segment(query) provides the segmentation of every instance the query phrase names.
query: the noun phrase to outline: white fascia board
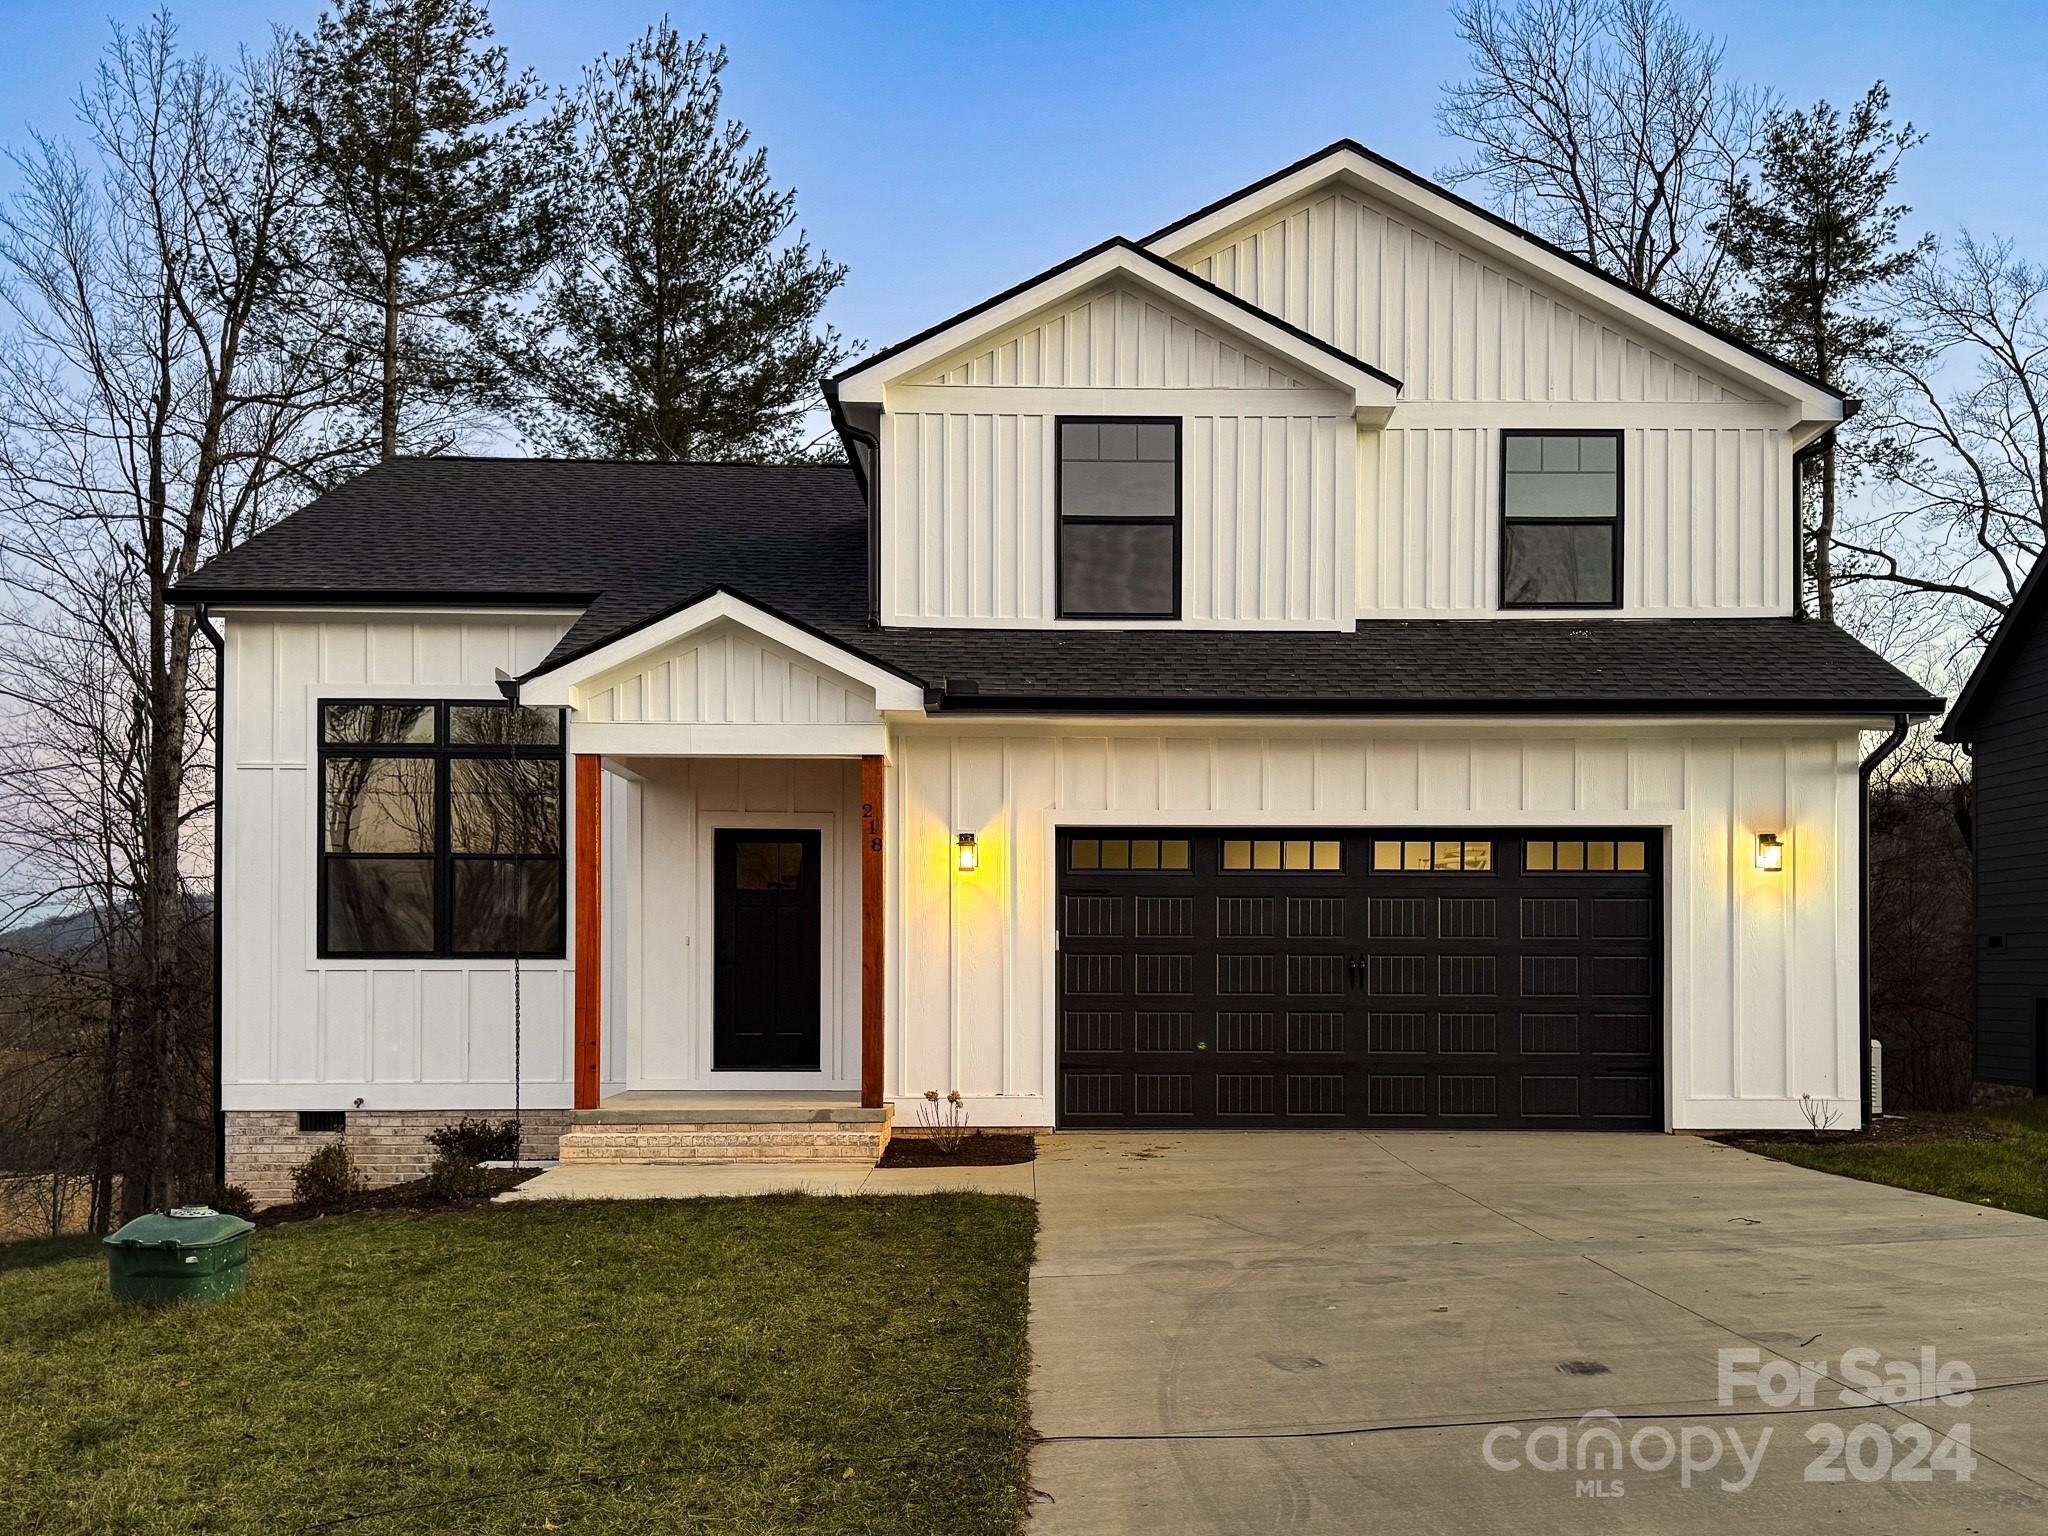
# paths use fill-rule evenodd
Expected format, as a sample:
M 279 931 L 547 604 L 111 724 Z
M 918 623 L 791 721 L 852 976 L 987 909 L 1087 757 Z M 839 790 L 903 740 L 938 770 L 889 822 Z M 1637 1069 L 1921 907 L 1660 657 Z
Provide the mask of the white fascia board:
M 554 668 L 528 676 L 520 685 L 521 703 L 545 707 L 579 707 L 582 686 L 718 623 L 731 622 L 874 692 L 877 710 L 923 711 L 924 697 L 921 685 L 856 655 L 723 590 Z
M 1217 295 L 1185 273 L 1149 260 L 1126 244 L 1105 249 L 1014 294 L 1001 303 L 968 316 L 916 344 L 846 376 L 838 386 L 842 404 L 885 405 L 888 385 L 939 362 L 981 338 L 1022 322 L 1064 298 L 1082 293 L 1112 279 L 1123 279 L 1158 294 L 1292 364 L 1321 383 L 1346 392 L 1361 419 L 1383 419 L 1399 398 L 1396 384 L 1308 342 L 1283 325 Z
M 1244 195 L 1148 244 L 1148 249 L 1169 259 L 1204 245 L 1273 208 L 1303 200 L 1334 180 L 1347 180 L 1373 195 L 1470 243 L 1491 251 L 1555 288 L 1568 291 L 1638 328 L 1663 337 L 1719 370 L 1748 381 L 1795 409 L 1797 422 L 1818 425 L 1815 432 L 1844 419 L 1845 402 L 1798 377 L 1650 303 L 1624 287 L 1601 280 L 1530 239 L 1520 239 L 1440 193 L 1396 174 L 1349 149 L 1342 149 Z
M 666 757 L 847 758 L 886 754 L 888 726 L 881 722 L 841 724 L 797 723 L 706 724 L 655 722 L 571 722 L 568 732 L 571 754 L 634 757 Z

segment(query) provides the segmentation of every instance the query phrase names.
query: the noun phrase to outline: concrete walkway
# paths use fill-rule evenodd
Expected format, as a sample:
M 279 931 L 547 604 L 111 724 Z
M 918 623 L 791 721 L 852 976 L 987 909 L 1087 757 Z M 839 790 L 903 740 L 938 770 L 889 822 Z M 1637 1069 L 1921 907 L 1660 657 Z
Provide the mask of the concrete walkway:
M 497 1203 L 552 1199 L 674 1199 L 804 1192 L 820 1194 L 913 1194 L 961 1191 L 1034 1196 L 1035 1163 L 988 1167 L 912 1169 L 879 1169 L 857 1161 L 753 1164 L 734 1163 L 656 1166 L 606 1165 L 560 1165 L 499 1196 Z
M 1061 1135 L 1033 1165 L 1043 1231 L 1032 1284 L 1033 1536 L 1304 1532 L 1726 1532 L 1991 1533 L 2048 1531 L 2048 1385 L 1983 1390 L 1968 1406 L 1841 1407 L 1839 1380 L 1820 1380 L 1813 1410 L 1773 1412 L 1746 1390 L 1730 1413 L 1716 1402 L 1718 1351 L 1751 1348 L 1828 1365 L 1858 1346 L 1916 1363 L 1923 1347 L 1969 1364 L 1982 1384 L 2048 1380 L 2048 1222 L 1814 1174 L 1690 1137 L 1416 1133 Z M 1519 1430 L 1496 1454 L 1514 1460 L 1523 1434 L 1600 1409 L 1622 1416 L 1621 1433 L 1694 1427 L 1698 1462 L 1712 1434 L 1722 1463 L 1682 1484 L 1680 1465 L 1598 1472 L 1489 1469 L 1482 1452 L 1490 1426 Z M 1919 1429 L 1970 1425 L 1977 1464 L 1971 1479 L 1806 1481 L 1819 1423 L 1881 1426 L 1864 1440 L 1863 1466 L 1906 1462 Z M 1766 1427 L 1772 1437 L 1745 1492 L 1717 1486 L 1742 1475 L 1725 1437 L 1735 1430 L 1749 1455 Z

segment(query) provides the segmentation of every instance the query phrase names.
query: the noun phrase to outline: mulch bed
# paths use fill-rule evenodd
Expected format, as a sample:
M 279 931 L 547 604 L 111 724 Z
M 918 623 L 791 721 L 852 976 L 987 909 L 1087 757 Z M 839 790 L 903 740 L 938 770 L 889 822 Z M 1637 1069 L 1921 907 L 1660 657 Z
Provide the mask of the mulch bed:
M 276 1205 L 260 1209 L 253 1219 L 261 1227 L 364 1211 L 414 1211 L 438 1213 L 485 1205 L 496 1195 L 518 1186 L 537 1176 L 541 1170 L 533 1168 L 482 1169 L 488 1187 L 482 1195 L 455 1199 L 437 1197 L 429 1193 L 426 1180 L 421 1179 L 363 1191 L 333 1199 Z
M 981 1132 L 965 1136 L 956 1149 L 947 1151 L 935 1140 L 925 1137 L 892 1136 L 878 1165 L 882 1168 L 912 1168 L 1013 1165 L 1035 1160 L 1036 1139 L 1031 1135 L 989 1132 Z
M 1714 1139 L 1736 1146 L 1761 1143 L 1827 1147 L 1870 1145 L 1900 1145 L 1941 1142 L 1999 1142 L 2009 1133 L 1992 1120 L 1960 1114 L 1913 1112 L 1883 1116 L 1864 1130 L 1823 1132 L 1799 1131 L 1747 1131 L 1723 1134 Z

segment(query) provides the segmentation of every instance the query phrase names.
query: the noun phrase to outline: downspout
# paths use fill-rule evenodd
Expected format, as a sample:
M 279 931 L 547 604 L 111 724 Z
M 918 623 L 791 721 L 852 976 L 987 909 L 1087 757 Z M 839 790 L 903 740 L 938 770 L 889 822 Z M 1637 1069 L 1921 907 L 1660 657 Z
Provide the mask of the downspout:
M 834 381 L 827 379 L 822 388 L 830 419 L 846 450 L 866 506 L 866 625 L 871 630 L 880 628 L 880 506 L 879 501 L 880 445 L 875 434 L 855 426 L 847 419 Z M 855 443 L 866 445 L 866 461 L 855 449 Z
M 225 803 L 224 799 L 225 723 L 225 639 L 211 621 L 203 602 L 194 606 L 195 625 L 205 636 L 215 652 L 214 842 L 213 851 L 212 972 L 211 1012 L 213 1068 L 214 1184 L 217 1190 L 227 1185 L 226 1125 L 223 1104 L 224 1062 L 223 990 L 224 974 L 224 905 L 223 892 Z
M 1794 581 L 1794 617 L 1800 619 L 1809 617 L 1805 600 L 1805 562 L 1804 488 L 1808 466 L 1826 447 L 1834 435 L 1831 428 L 1793 455 L 1793 464 L 1795 475 L 1791 522 L 1792 570 Z
M 1893 728 L 1887 738 L 1862 759 L 1859 771 L 1859 903 L 1858 926 L 1859 950 L 1859 1058 L 1861 1070 L 1860 1095 L 1863 1125 L 1867 1128 L 1872 1114 L 1870 1058 L 1872 1042 L 1870 980 L 1870 842 L 1869 787 L 1874 772 L 1897 750 L 1907 735 L 1909 724 L 1906 713 L 1895 714 Z

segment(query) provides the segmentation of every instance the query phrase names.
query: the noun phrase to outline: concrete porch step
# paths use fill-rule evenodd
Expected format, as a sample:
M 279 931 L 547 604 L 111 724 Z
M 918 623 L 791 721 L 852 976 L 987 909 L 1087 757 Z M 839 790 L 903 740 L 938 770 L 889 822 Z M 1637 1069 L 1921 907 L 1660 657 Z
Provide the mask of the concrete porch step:
M 703 1101 L 621 1104 L 610 1100 L 595 1109 L 576 1111 L 571 1128 L 561 1139 L 559 1157 L 563 1165 L 650 1165 L 825 1162 L 871 1167 L 878 1161 L 889 1139 L 894 1108 L 865 1109 L 849 1104 L 736 1103 L 743 1095 L 704 1095 Z

